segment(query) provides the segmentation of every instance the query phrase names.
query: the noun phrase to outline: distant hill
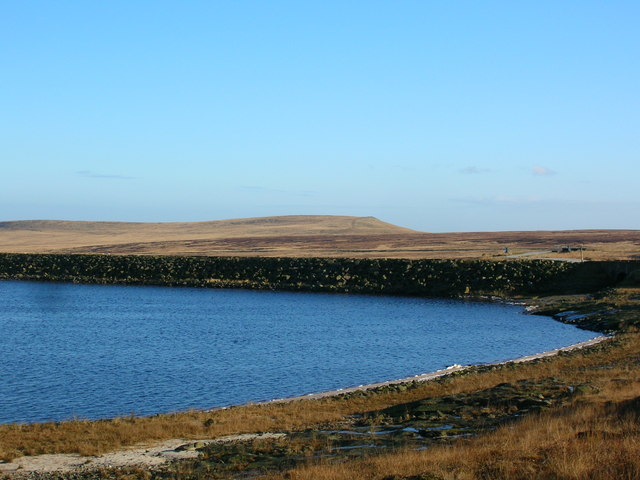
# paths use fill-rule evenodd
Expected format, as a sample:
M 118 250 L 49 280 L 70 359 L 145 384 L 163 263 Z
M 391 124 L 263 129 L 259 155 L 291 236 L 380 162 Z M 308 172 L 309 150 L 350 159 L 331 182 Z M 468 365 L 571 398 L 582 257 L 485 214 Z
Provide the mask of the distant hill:
M 0 222 L 0 252 L 56 252 L 89 253 L 192 254 L 208 254 L 209 247 L 215 247 L 219 244 L 228 245 L 230 249 L 228 254 L 248 254 L 252 251 L 251 244 L 273 243 L 280 239 L 286 243 L 298 238 L 297 243 L 304 243 L 303 238 L 325 239 L 329 241 L 336 237 L 361 237 L 385 235 L 411 235 L 419 232 L 387 223 L 373 217 L 331 216 L 308 216 L 296 215 L 223 220 L 199 222 L 176 222 L 158 223 L 37 220 Z M 229 242 L 237 244 L 233 249 Z M 221 254 L 218 248 L 214 248 L 217 254 Z
M 171 255 L 260 256 L 386 257 L 405 258 L 505 258 L 504 248 L 509 248 L 509 254 L 527 254 L 526 258 L 547 257 L 570 259 L 576 257 L 577 253 L 561 254 L 550 251 L 561 245 L 586 246 L 585 258 L 640 258 L 640 230 L 596 230 L 450 233 L 425 233 L 387 223 L 373 217 L 297 215 L 195 222 L 155 223 L 37 220 L 0 222 L 0 252 L 45 253 L 73 253 Z
M 210 235 L 227 237 L 232 236 L 269 236 L 283 234 L 290 235 L 380 233 L 409 233 L 415 231 L 384 222 L 374 217 L 362 217 L 319 215 L 292 215 L 195 222 L 163 222 L 159 223 L 127 222 L 36 220 L 0 222 L 0 232 L 15 231 L 50 232 L 71 232 L 75 234 L 100 235 L 120 235 L 124 234 L 147 235 Z

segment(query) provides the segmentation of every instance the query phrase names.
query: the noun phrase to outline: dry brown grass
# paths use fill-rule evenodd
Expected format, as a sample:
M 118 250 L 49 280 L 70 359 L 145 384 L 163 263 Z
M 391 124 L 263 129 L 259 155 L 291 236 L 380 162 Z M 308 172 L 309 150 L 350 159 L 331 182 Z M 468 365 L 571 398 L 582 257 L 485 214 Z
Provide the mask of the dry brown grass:
M 569 405 L 542 413 L 529 415 L 519 422 L 502 427 L 492 433 L 467 441 L 461 441 L 451 446 L 438 446 L 425 451 L 406 450 L 380 456 L 337 464 L 323 464 L 301 467 L 286 474 L 263 477 L 272 480 L 365 480 L 411 477 L 450 480 L 514 480 L 519 479 L 630 480 L 640 478 L 640 376 L 637 370 L 618 368 L 609 372 L 607 380 L 600 379 L 600 393 L 580 398 Z
M 390 406 L 435 396 L 476 391 L 492 387 L 500 383 L 554 376 L 576 382 L 590 381 L 598 385 L 619 374 L 631 375 L 622 368 L 601 370 L 602 365 L 630 363 L 628 359 L 640 356 L 640 334 L 629 334 L 619 338 L 619 345 L 590 353 L 578 352 L 525 364 L 503 366 L 493 370 L 449 377 L 442 381 L 427 382 L 404 392 L 388 392 L 364 396 L 330 397 L 317 400 L 299 400 L 286 403 L 241 406 L 209 412 L 197 411 L 137 418 L 133 417 L 99 421 L 75 421 L 26 425 L 0 425 L 0 458 L 7 460 L 21 455 L 51 453 L 78 453 L 94 455 L 142 442 L 180 438 L 213 438 L 230 434 L 275 431 L 290 431 L 339 420 L 350 414 L 382 409 Z
M 527 231 L 517 232 L 424 233 L 392 225 L 370 217 L 314 216 L 284 216 L 207 222 L 175 223 L 78 222 L 48 221 L 0 222 L 0 252 L 37 253 L 86 253 L 235 256 L 355 257 L 362 258 L 469 258 L 502 259 L 504 248 L 509 247 L 512 254 L 549 250 L 558 245 L 585 245 L 585 259 L 632 259 L 640 257 L 640 230 Z M 579 252 L 564 254 L 550 253 L 541 256 L 556 258 L 580 258 Z

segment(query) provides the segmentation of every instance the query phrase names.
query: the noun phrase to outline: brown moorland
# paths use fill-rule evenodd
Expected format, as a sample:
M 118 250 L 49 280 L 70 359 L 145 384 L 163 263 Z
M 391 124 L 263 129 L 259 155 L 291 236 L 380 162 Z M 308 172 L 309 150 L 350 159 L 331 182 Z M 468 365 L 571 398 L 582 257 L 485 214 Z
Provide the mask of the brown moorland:
M 552 251 L 562 246 L 585 247 L 584 258 L 588 260 L 619 259 L 640 259 L 640 230 L 509 231 L 503 232 L 427 233 L 396 226 L 371 217 L 333 216 L 281 216 L 201 222 L 154 223 L 106 222 L 40 220 L 0 222 L 0 251 L 18 253 L 79 253 L 158 255 L 257 256 L 385 258 L 447 258 L 452 259 L 505 258 L 504 249 L 509 248 L 509 255 L 525 255 L 529 258 L 581 259 L 581 251 L 563 252 Z

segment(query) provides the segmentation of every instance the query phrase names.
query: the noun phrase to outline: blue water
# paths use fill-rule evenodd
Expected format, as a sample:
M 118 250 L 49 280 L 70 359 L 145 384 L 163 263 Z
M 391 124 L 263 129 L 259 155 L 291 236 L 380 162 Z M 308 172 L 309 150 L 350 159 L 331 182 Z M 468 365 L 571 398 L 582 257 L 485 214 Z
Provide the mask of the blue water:
M 543 317 L 524 315 L 518 306 L 413 298 L 156 287 L 104 286 L 0 281 L 0 423 L 60 420 L 76 417 L 93 419 L 132 414 L 143 415 L 196 408 L 201 409 L 286 397 L 411 376 L 452 365 L 498 361 L 547 350 L 590 339 L 597 335 Z

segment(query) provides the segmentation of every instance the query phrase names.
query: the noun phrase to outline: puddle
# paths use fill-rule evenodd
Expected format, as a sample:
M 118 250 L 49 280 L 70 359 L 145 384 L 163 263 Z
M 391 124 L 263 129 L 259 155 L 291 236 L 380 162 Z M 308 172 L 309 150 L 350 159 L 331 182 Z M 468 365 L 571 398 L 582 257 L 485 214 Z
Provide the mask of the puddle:
M 442 431 L 449 430 L 454 428 L 454 425 L 448 424 L 443 425 L 425 428 L 424 430 L 435 431 Z
M 322 430 L 318 432 L 326 435 L 346 435 L 365 436 L 369 436 L 373 435 L 377 436 L 393 434 L 399 431 L 410 431 L 405 428 L 399 425 L 393 425 L 384 430 L 377 430 L 369 428 L 364 429 L 360 430 Z M 418 430 L 412 429 L 416 432 Z
M 362 445 L 343 446 L 341 447 L 334 447 L 333 450 L 345 450 L 362 449 L 366 448 L 377 449 L 382 449 L 387 447 L 383 445 L 368 444 L 364 444 Z

